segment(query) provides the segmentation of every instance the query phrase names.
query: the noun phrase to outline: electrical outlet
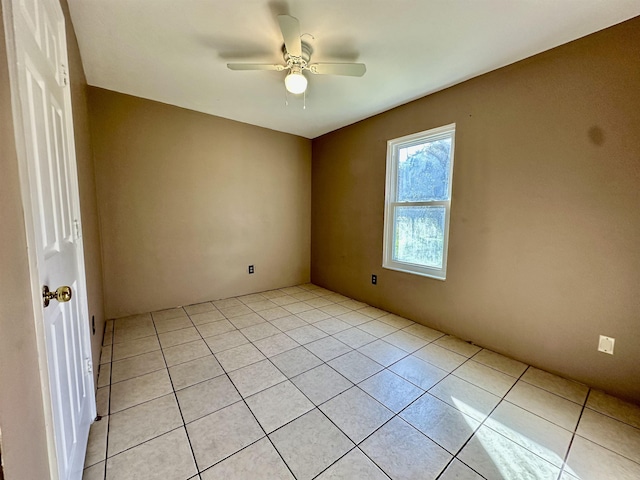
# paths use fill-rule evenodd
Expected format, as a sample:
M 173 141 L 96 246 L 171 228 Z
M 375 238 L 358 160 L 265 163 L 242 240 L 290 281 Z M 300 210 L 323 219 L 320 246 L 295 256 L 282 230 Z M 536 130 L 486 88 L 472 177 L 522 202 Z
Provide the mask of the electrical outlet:
M 615 339 L 611 337 L 600 335 L 598 347 L 598 351 L 613 355 L 614 349 Z
M 377 283 L 377 275 L 373 274 L 372 273 L 371 281 L 373 285 L 376 285 Z
M 248 272 L 249 274 L 253 274 L 254 272 L 254 265 L 249 265 L 248 268 Z

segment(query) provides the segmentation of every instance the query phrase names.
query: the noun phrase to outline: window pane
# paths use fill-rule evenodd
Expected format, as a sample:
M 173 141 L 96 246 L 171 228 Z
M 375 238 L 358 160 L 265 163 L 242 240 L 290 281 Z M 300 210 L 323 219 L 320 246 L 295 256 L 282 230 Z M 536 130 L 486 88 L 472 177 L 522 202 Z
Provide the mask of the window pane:
M 451 152 L 451 137 L 411 146 L 398 148 L 397 197 L 398 202 L 436 201 L 449 199 L 449 180 Z
M 435 207 L 417 206 L 405 207 L 396 205 L 394 219 L 394 242 L 393 261 L 416 264 L 429 267 L 442 268 L 443 262 L 443 255 L 445 220 L 445 207 L 439 206 Z

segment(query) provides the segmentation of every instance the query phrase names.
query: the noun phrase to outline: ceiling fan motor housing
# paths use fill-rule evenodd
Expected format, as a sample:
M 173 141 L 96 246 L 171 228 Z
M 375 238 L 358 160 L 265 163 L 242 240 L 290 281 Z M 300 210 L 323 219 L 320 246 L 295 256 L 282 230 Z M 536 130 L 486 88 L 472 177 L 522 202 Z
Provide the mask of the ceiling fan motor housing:
M 307 42 L 301 41 L 301 56 L 297 57 L 290 55 L 286 48 L 286 45 L 283 44 L 282 48 L 283 56 L 284 60 L 289 68 L 293 65 L 298 65 L 305 68 L 309 62 L 313 51 L 311 46 Z

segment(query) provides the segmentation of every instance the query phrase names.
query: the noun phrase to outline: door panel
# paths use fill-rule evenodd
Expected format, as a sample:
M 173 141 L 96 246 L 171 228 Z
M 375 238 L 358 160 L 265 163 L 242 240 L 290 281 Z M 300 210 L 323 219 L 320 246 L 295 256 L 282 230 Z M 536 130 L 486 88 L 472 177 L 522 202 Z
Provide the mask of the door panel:
M 24 151 L 31 211 L 31 219 L 35 240 L 35 257 L 40 285 L 46 285 L 53 291 L 62 286 L 70 286 L 73 293 L 70 301 L 62 303 L 54 299 L 42 311 L 42 329 L 46 354 L 53 429 L 54 451 L 59 479 L 81 480 L 89 428 L 96 415 L 93 378 L 90 366 L 90 343 L 82 239 L 80 235 L 79 197 L 77 183 L 71 111 L 70 91 L 66 77 L 66 48 L 63 15 L 57 0 L 11 0 L 13 9 L 14 34 Z
M 29 128 L 32 134 L 30 140 L 31 146 L 30 153 L 33 158 L 35 182 L 38 186 L 37 190 L 38 214 L 41 226 L 41 246 L 46 258 L 58 249 L 58 239 L 55 216 L 56 212 L 55 203 L 55 183 L 52 178 L 53 170 L 47 144 L 48 139 L 46 111 L 45 112 L 46 94 L 43 79 L 27 56 L 25 60 L 25 71 L 28 97 L 27 101 Z
M 38 45 L 40 45 L 40 34 L 38 17 L 39 7 L 37 0 L 23 0 L 19 2 L 20 4 L 20 13 L 24 19 L 25 23 L 29 30 L 29 32 Z
M 70 192 L 70 185 L 68 180 L 69 170 L 66 156 L 64 150 L 64 136 L 62 108 L 58 105 L 53 97 L 50 102 L 51 104 L 51 122 L 53 133 L 53 146 L 55 154 L 55 160 L 57 167 L 57 177 L 58 181 L 57 190 L 60 196 L 59 200 L 60 204 L 60 241 L 65 242 L 72 242 L 72 217 L 71 204 L 69 196 Z
M 60 308 L 50 317 L 46 332 L 48 347 L 50 346 L 47 352 L 49 366 L 50 388 L 52 397 L 59 400 L 53 403 L 53 409 L 58 466 L 59 471 L 66 472 L 69 468 L 70 449 L 73 444 L 73 427 L 64 407 L 70 404 L 69 392 L 66 386 L 70 381 L 64 357 L 65 331 L 65 319 Z

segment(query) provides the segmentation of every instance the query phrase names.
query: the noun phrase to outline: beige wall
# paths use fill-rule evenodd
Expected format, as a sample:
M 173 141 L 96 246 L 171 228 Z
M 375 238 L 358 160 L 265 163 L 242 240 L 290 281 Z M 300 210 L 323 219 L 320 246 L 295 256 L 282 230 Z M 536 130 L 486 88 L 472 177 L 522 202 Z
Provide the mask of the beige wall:
M 0 428 L 2 435 L 2 458 L 6 479 L 45 479 L 49 477 L 49 469 L 41 387 L 32 304 L 24 218 L 22 208 L 11 104 L 11 98 L 5 42 L 4 24 L 0 24 L 0 166 L 0 216 L 2 223 L 0 230 L 0 290 L 3 296 L 0 304 Z M 79 178 L 88 293 L 89 311 L 96 319 L 96 333 L 92 338 L 94 361 L 98 362 L 104 324 L 100 247 L 95 198 L 95 185 L 89 135 L 87 126 L 86 85 L 74 32 L 69 17 L 66 2 L 62 4 L 66 19 L 77 159 Z
M 310 200 L 311 142 L 306 139 L 101 89 L 90 88 L 89 95 L 104 265 L 105 305 L 109 318 L 259 291 L 309 281 L 310 256 Z M 249 275 L 246 268 L 255 264 L 255 274 Z
M 312 281 L 319 284 L 543 368 L 640 402 L 640 247 L 640 62 L 640 17 L 623 24 L 579 40 L 313 140 Z M 381 269 L 386 140 L 454 122 L 457 126 L 448 270 L 446 282 Z M 599 333 L 617 338 L 614 357 L 596 351 Z M 371 273 L 379 274 L 377 287 L 370 284 Z

